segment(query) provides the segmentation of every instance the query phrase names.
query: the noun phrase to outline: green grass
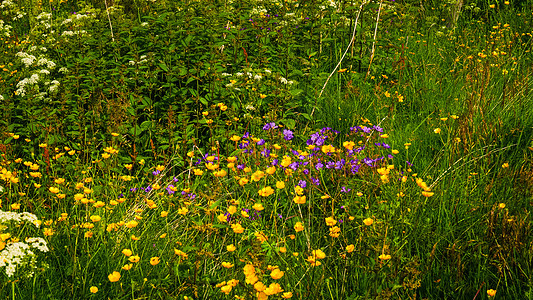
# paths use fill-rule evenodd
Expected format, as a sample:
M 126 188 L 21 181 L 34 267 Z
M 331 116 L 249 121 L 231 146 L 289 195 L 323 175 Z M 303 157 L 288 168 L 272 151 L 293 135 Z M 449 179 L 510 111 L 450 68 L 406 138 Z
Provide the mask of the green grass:
M 533 199 L 533 123 L 531 1 L 492 3 L 477 0 L 464 4 L 456 24 L 450 20 L 451 4 L 436 2 L 391 1 L 358 3 L 241 1 L 120 1 L 106 11 L 106 3 L 91 1 L 4 4 L 0 17 L 0 112 L 0 297 L 11 299 L 305 299 L 489 299 L 494 289 L 498 299 L 532 299 L 532 238 L 530 213 Z M 15 248 L 30 237 L 43 238 L 49 251 L 34 250 L 19 261 L 14 258 Z M 33 213 L 39 221 L 14 219 L 21 212 Z M 13 274 L 5 264 L 16 264 Z M 263 127 L 272 121 L 277 128 Z

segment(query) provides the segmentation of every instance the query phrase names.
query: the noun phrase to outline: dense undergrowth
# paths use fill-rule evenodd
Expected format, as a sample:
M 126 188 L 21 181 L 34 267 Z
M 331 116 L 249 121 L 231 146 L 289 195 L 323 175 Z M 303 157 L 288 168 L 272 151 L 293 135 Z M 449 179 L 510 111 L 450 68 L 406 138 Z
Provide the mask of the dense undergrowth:
M 533 244 L 530 213 L 533 202 L 533 126 L 531 1 L 446 1 L 130 1 L 0 1 L 0 296 L 15 299 L 460 299 L 532 299 Z

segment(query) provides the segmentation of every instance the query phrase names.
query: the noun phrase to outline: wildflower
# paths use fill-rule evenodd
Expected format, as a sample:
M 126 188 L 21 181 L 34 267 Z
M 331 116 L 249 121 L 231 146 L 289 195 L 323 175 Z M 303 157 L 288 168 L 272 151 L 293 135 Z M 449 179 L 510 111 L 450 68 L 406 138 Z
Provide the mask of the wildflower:
M 293 199 L 293 201 L 297 204 L 305 204 L 306 202 L 306 196 L 304 195 L 302 196 L 295 196 Z
M 235 265 L 229 262 L 222 262 L 221 265 L 225 268 L 231 268 Z
M 128 260 L 133 263 L 139 262 L 140 261 L 140 257 L 136 255 L 134 256 L 130 256 Z
M 304 229 L 304 227 L 302 223 L 301 222 L 297 222 L 294 226 L 295 231 L 298 232 L 303 231 Z
M 432 192 L 426 191 L 422 191 L 422 195 L 426 197 L 430 197 L 434 195 L 434 193 Z
M 434 131 L 434 133 L 439 134 L 440 134 L 441 130 L 440 128 L 435 128 Z
M 133 264 L 127 264 L 123 266 L 122 269 L 127 271 L 131 269 L 133 266 Z
M 59 193 L 59 189 L 56 187 L 50 187 L 49 190 L 50 192 L 55 194 Z
M 285 182 L 281 181 L 277 181 L 276 184 L 276 188 L 279 189 L 284 189 L 285 187 Z
M 351 244 L 347 246 L 346 249 L 347 253 L 350 253 L 354 251 L 355 247 L 353 244 Z
M 138 222 L 134 220 L 130 220 L 132 221 L 129 221 L 125 223 L 126 227 L 131 229 L 132 228 L 136 227 L 138 224 Z
M 254 289 L 259 292 L 263 291 L 267 288 L 261 281 L 257 281 L 254 285 Z
M 185 207 L 180 208 L 178 210 L 178 214 L 185 215 L 187 214 L 189 210 Z
M 232 252 L 236 250 L 236 247 L 232 244 L 228 245 L 227 245 L 226 249 L 228 250 L 226 251 Z
M 166 211 L 162 211 L 160 215 L 162 217 L 166 217 L 168 214 L 168 212 Z
M 268 238 L 262 231 L 260 232 L 255 232 L 254 234 L 257 239 L 262 243 L 268 240 Z
M 367 226 L 368 226 L 372 225 L 374 221 L 373 220 L 372 218 L 367 218 L 363 220 L 363 223 Z
M 180 250 L 176 249 L 174 249 L 174 253 L 182 258 L 186 259 L 188 258 L 188 254 Z
M 121 276 L 119 272 L 115 271 L 114 272 L 108 275 L 108 279 L 112 282 L 116 282 L 119 281 Z
M 90 216 L 91 221 L 94 222 L 99 222 L 101 219 L 101 217 L 97 215 L 94 215 Z
M 391 259 L 391 255 L 385 254 L 381 254 L 379 257 L 379 259 L 383 260 L 387 260 Z
M 16 210 L 20 209 L 20 204 L 18 203 L 14 203 L 11 205 L 11 209 Z
M 293 295 L 292 292 L 286 292 L 282 294 L 282 298 L 284 299 L 288 299 L 292 298 Z
M 293 132 L 291 130 L 285 129 L 283 131 L 284 138 L 287 142 L 288 141 L 292 140 L 294 136 L 293 137 Z
M 123 249 L 122 252 L 125 256 L 129 256 L 128 257 L 132 255 L 134 253 L 129 249 Z
M 490 290 L 487 290 L 487 293 L 489 297 L 494 297 L 496 293 L 496 290 L 492 289 L 488 289 Z
M 90 288 L 90 292 L 93 293 L 93 294 L 98 292 L 98 288 L 95 286 L 91 286 Z
M 44 228 L 43 230 L 43 234 L 46 236 L 51 236 L 55 233 L 54 232 L 51 228 Z
M 500 203 L 499 206 L 500 209 L 504 209 L 506 206 L 506 204 L 504 203 Z
M 273 194 L 274 192 L 274 190 L 269 186 L 268 186 L 260 190 L 259 191 L 259 195 L 263 197 L 267 197 Z
M 337 226 L 333 226 L 335 227 L 330 228 L 330 232 L 329 235 L 335 238 L 339 237 L 341 229 Z
M 284 272 L 280 270 L 277 268 L 273 270 L 270 275 L 272 278 L 276 280 L 279 279 L 284 276 Z
M 329 218 L 325 218 L 326 224 L 328 226 L 333 226 L 338 222 L 332 217 L 327 217 Z
M 234 232 L 239 234 L 244 232 L 244 228 L 238 223 L 236 224 L 231 224 L 231 228 L 232 228 Z
M 160 261 L 159 257 L 151 257 L 150 262 L 151 265 L 154 266 L 160 263 Z
M 256 210 L 256 211 L 260 211 L 264 210 L 264 208 L 262 204 L 258 203 L 254 204 L 252 208 Z
M 509 162 L 508 164 L 507 162 L 503 164 L 502 167 L 503 168 L 508 168 L 509 166 Z

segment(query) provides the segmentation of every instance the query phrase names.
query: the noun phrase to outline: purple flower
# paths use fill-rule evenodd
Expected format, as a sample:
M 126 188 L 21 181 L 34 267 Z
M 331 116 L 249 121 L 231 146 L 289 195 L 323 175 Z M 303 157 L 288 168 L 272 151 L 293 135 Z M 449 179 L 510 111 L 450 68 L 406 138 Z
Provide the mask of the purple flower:
M 297 162 L 294 162 L 290 164 L 289 167 L 290 168 L 294 171 L 296 171 L 298 169 L 299 165 Z
M 347 193 L 351 191 L 351 189 L 344 186 L 342 187 L 341 188 L 341 192 L 343 193 Z
M 309 170 L 308 169 L 304 169 L 302 172 L 306 175 L 310 174 L 309 173 Z
M 329 169 L 333 168 L 335 165 L 336 164 L 332 161 L 326 163 L 326 168 Z
M 336 162 L 335 165 L 335 169 L 339 170 L 342 169 L 343 165 L 344 167 L 345 161 L 346 160 L 342 159 L 341 160 Z
M 320 184 L 320 180 L 317 178 L 315 178 L 311 177 L 311 182 L 315 185 L 319 186 Z
M 179 180 L 177 177 L 173 177 L 173 181 L 176 182 L 180 181 Z
M 176 192 L 174 191 L 170 188 L 174 188 L 174 186 L 172 185 L 168 185 L 166 189 L 169 195 L 173 194 Z
M 263 157 L 268 157 L 270 155 L 271 151 L 271 150 L 266 148 L 262 150 L 261 153 Z
M 156 170 L 151 173 L 155 176 L 156 176 L 160 174 L 161 172 L 158 170 Z
M 261 146 L 265 144 L 265 140 L 264 139 L 260 139 L 257 143 L 257 145 Z
M 269 122 L 271 123 L 267 123 L 263 126 L 263 130 L 267 131 L 265 130 L 275 129 L 279 127 L 273 122 Z
M 287 142 L 288 141 L 292 140 L 294 136 L 293 137 L 293 132 L 291 130 L 285 129 L 283 131 L 284 138 Z
M 318 162 L 315 166 L 316 170 L 319 170 L 325 166 L 320 162 Z
M 277 160 L 279 159 L 275 159 L 272 161 L 272 165 L 275 166 L 277 165 L 279 161 Z
M 307 184 L 308 183 L 304 180 L 299 180 L 299 181 L 298 185 L 302 188 L 306 188 Z
M 237 167 L 237 169 L 242 170 L 245 168 L 245 164 L 238 164 Z

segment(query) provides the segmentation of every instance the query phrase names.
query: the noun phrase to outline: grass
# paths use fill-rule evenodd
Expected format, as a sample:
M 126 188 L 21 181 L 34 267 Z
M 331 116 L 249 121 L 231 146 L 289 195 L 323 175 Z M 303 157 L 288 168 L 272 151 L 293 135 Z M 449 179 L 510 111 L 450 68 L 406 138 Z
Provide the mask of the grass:
M 531 2 L 491 4 L 475 0 L 463 7 L 457 23 L 449 23 L 449 4 L 428 2 L 423 8 L 410 1 L 331 3 L 266 2 L 124 1 L 97 3 L 69 1 L 16 4 L 4 1 L 0 15 L 2 39 L 0 66 L 0 101 L 2 108 L 0 159 L 0 296 L 7 299 L 306 299 L 532 299 L 532 248 L 530 212 L 533 198 L 533 100 L 531 93 Z

